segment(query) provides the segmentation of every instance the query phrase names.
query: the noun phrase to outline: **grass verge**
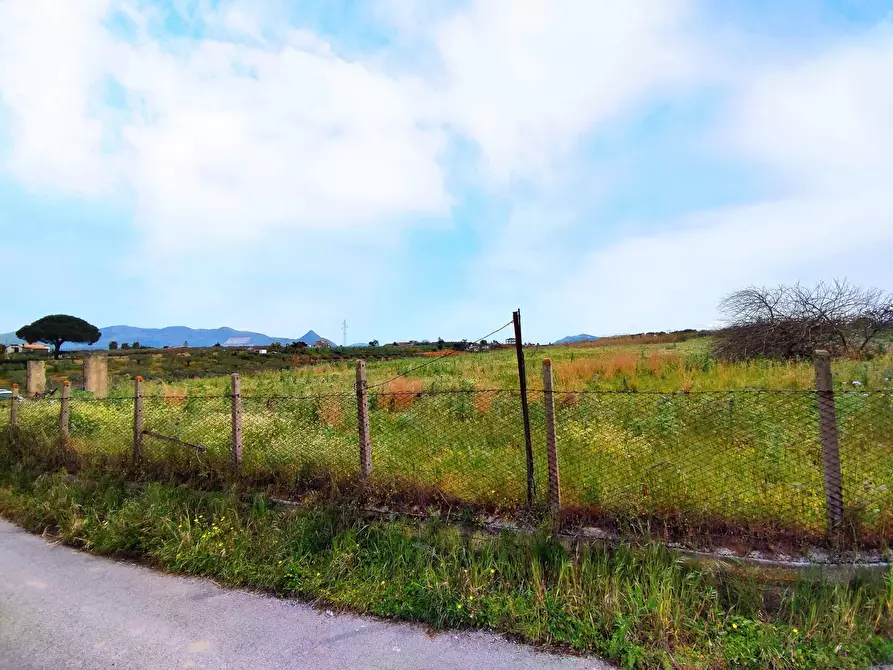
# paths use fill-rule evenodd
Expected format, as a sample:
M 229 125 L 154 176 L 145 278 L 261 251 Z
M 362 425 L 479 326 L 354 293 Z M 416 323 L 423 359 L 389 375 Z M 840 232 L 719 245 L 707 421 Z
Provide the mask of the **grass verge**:
M 265 589 L 280 595 L 297 596 L 331 606 L 429 624 L 436 628 L 483 628 L 501 631 L 533 643 L 599 655 L 631 668 L 864 668 L 893 656 L 890 639 L 893 604 L 893 572 L 882 579 L 833 584 L 813 580 L 767 586 L 757 576 L 716 572 L 683 563 L 675 553 L 659 545 L 611 549 L 581 545 L 569 551 L 547 536 L 483 536 L 432 521 L 421 524 L 369 520 L 356 510 L 342 508 L 284 509 L 271 506 L 260 495 L 247 500 L 237 491 L 213 493 L 155 483 L 137 489 L 123 480 L 83 472 L 75 478 L 62 471 L 46 474 L 33 464 L 12 461 L 0 453 L 0 513 L 33 531 L 51 533 L 65 543 L 104 555 L 134 557 L 171 572 L 208 576 L 230 585 Z

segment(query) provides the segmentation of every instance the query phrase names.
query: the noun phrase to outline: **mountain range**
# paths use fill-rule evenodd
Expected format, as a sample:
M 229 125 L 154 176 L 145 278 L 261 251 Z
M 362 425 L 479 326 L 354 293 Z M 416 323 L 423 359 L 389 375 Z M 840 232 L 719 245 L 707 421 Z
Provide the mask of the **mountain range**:
M 586 334 L 578 334 L 580 335 L 568 336 L 563 338 L 553 343 L 554 344 L 567 344 L 583 342 L 590 341 L 595 341 L 599 339 L 598 337 Z
M 230 346 L 259 346 L 279 342 L 284 345 L 299 341 L 311 345 L 322 339 L 334 345 L 332 341 L 322 337 L 312 330 L 298 338 L 272 337 L 261 333 L 237 330 L 227 327 L 212 329 L 194 329 L 183 326 L 174 326 L 162 328 L 142 328 L 123 325 L 116 325 L 100 328 L 102 335 L 97 343 L 89 345 L 67 343 L 62 349 L 107 349 L 109 342 L 114 341 L 120 344 L 138 342 L 143 346 L 158 348 L 166 346 L 182 346 L 186 343 L 192 347 L 209 347 L 218 343 Z M 21 342 L 13 333 L 0 334 L 0 344 L 12 344 Z
M 138 342 L 143 346 L 156 348 L 188 345 L 192 347 L 209 347 L 218 343 L 228 346 L 261 346 L 279 342 L 284 345 L 299 341 L 311 345 L 322 339 L 334 347 L 336 343 L 310 330 L 299 338 L 275 337 L 256 332 L 236 330 L 228 327 L 213 329 L 195 329 L 183 326 L 173 326 L 162 328 L 144 328 L 122 325 L 100 328 L 102 335 L 99 341 L 93 345 L 67 343 L 62 350 L 83 349 L 107 349 L 109 342 L 114 341 L 120 344 Z M 598 340 L 598 337 L 586 334 L 563 337 L 552 344 L 567 344 Z M 13 344 L 22 342 L 12 333 L 0 334 L 0 344 Z M 364 343 L 350 346 L 368 346 Z

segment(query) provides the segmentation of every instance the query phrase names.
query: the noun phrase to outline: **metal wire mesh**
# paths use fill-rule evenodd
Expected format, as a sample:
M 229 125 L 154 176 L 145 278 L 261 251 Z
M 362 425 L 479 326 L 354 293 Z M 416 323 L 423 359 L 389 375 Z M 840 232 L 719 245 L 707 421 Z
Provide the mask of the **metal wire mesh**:
M 111 398 L 103 399 L 81 398 L 71 398 L 70 403 L 69 433 L 68 450 L 72 456 L 84 462 L 104 462 L 122 464 L 131 460 L 133 452 L 133 423 L 135 402 L 133 398 Z M 38 405 L 43 401 L 28 401 L 25 405 Z M 57 417 L 55 430 L 59 430 Z M 53 411 L 58 412 L 58 404 Z
M 42 456 L 50 456 L 58 453 L 59 431 L 59 404 L 54 400 L 32 401 L 26 400 L 20 397 L 11 400 L 7 418 L 10 435 L 14 436 L 18 445 L 34 455 Z M 13 426 L 12 416 L 11 412 L 15 412 L 15 425 Z
M 326 394 L 306 397 L 243 397 L 243 454 L 242 469 L 257 476 L 273 475 L 282 482 L 304 487 L 327 482 L 343 482 L 355 477 L 359 469 L 356 423 L 356 397 L 351 394 Z
M 13 400 L 10 398 L 0 398 L 0 433 L 5 433 L 9 431 L 10 407 Z
M 411 494 L 422 500 L 433 498 L 503 507 L 515 507 L 524 503 L 526 498 L 526 468 L 524 435 L 519 391 L 491 391 L 421 392 L 374 392 L 369 395 L 371 436 L 374 466 L 372 480 L 378 487 L 397 496 Z
M 686 393 L 555 392 L 555 426 L 563 512 L 609 520 L 643 517 L 733 526 L 743 531 L 822 534 L 829 526 L 827 468 L 829 433 L 820 427 L 821 393 L 814 391 L 746 391 Z M 351 393 L 293 397 L 241 397 L 241 462 L 234 463 L 233 397 L 183 395 L 143 397 L 139 463 L 142 472 L 182 476 L 207 473 L 241 477 L 248 482 L 302 490 L 360 479 L 357 395 Z M 372 467 L 365 491 L 392 502 L 464 504 L 507 510 L 526 503 L 527 471 L 520 392 L 515 390 L 415 390 L 402 392 L 374 389 L 368 393 Z M 890 539 L 893 534 L 893 391 L 837 392 L 831 406 L 838 449 L 843 521 L 858 537 Z M 42 455 L 60 454 L 109 466 L 134 463 L 135 398 L 71 398 L 67 441 L 63 439 L 59 399 L 0 400 L 0 433 Z M 537 501 L 547 501 L 546 417 L 541 390 L 528 393 Z
M 839 438 L 845 521 L 862 533 L 873 533 L 893 538 L 893 391 L 841 392 L 834 398 Z
M 199 397 L 171 394 L 163 396 L 152 396 L 143 398 L 143 427 L 141 443 L 141 459 L 147 469 L 158 470 L 173 474 L 177 473 L 190 474 L 197 472 L 227 472 L 231 461 L 231 400 L 227 397 Z M 132 445 L 133 437 L 132 432 L 129 439 Z
M 556 393 L 556 419 L 564 505 L 587 509 L 609 517 L 614 515 L 685 516 L 701 520 L 821 530 L 825 523 L 820 446 L 814 393 L 694 393 L 688 394 Z

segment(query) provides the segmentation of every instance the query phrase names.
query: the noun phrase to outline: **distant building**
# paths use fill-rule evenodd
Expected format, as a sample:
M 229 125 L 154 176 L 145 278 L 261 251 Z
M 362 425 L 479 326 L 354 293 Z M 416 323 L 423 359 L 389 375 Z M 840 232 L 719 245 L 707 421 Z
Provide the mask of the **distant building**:
M 261 348 L 256 350 L 256 353 L 263 355 L 267 354 L 268 350 L 265 348 Z
M 250 345 L 251 339 L 250 337 L 232 337 L 228 339 L 223 343 L 223 347 L 247 347 Z
M 508 345 L 514 345 L 516 344 L 516 340 L 514 337 L 510 337 L 506 339 L 505 342 Z
M 5 352 L 6 354 L 21 353 L 50 353 L 50 347 L 46 345 L 37 343 L 33 344 L 25 344 L 0 345 L 0 352 Z
M 320 339 L 321 340 L 317 340 L 314 344 L 310 345 L 315 348 L 328 348 L 332 345 L 326 340 Z

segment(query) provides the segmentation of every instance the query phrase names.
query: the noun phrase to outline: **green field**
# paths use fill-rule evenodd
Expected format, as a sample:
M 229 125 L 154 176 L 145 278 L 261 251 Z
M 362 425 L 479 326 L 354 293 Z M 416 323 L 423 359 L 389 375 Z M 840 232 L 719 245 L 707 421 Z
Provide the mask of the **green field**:
M 672 533 L 698 528 L 726 528 L 755 536 L 822 535 L 826 524 L 813 367 L 810 362 L 719 363 L 710 357 L 706 339 L 656 345 L 528 348 L 526 354 L 538 501 L 546 500 L 545 413 L 542 399 L 541 360 L 550 356 L 555 371 L 557 432 L 563 503 L 567 520 L 627 521 L 648 518 Z M 373 471 L 371 491 L 383 499 L 412 503 L 480 506 L 496 511 L 511 511 L 525 504 L 526 474 L 523 425 L 513 350 L 457 355 L 437 361 L 424 357 L 369 362 L 368 372 Z M 244 403 L 243 476 L 293 492 L 347 485 L 359 474 L 353 363 L 344 361 L 242 375 Z M 893 530 L 893 359 L 889 354 L 866 361 L 840 361 L 834 367 L 848 532 L 868 542 L 885 544 Z M 176 381 L 152 380 L 144 382 L 146 430 L 208 449 L 203 453 L 151 436 L 144 436 L 144 466 L 171 472 L 227 472 L 230 461 L 231 406 L 228 375 Z M 77 391 L 71 405 L 71 450 L 85 456 L 125 457 L 132 452 L 133 382 L 118 374 L 109 400 L 94 400 Z M 58 402 L 34 401 L 19 405 L 21 435 L 52 450 L 58 442 Z M 9 420 L 5 407 L 0 422 Z

